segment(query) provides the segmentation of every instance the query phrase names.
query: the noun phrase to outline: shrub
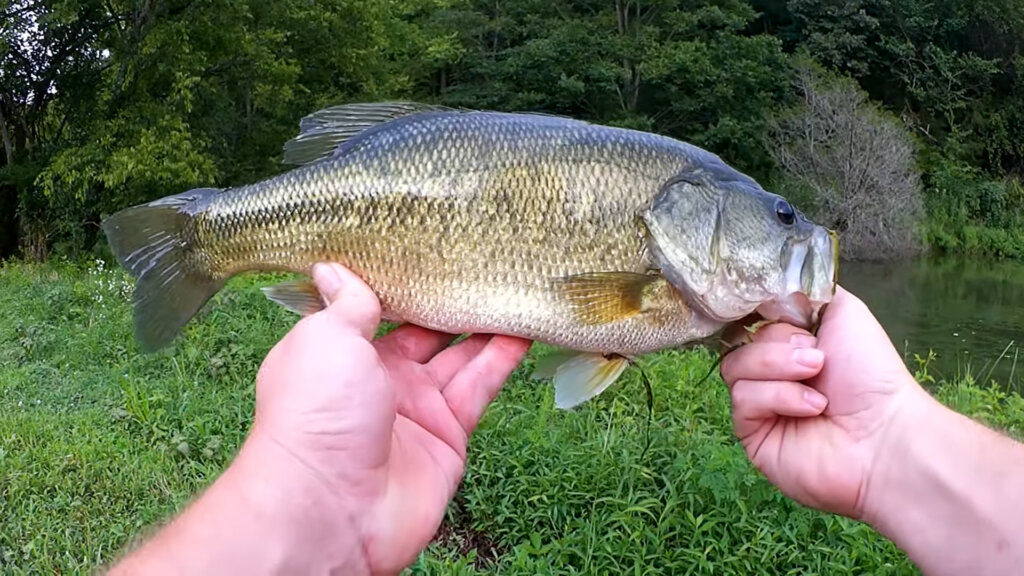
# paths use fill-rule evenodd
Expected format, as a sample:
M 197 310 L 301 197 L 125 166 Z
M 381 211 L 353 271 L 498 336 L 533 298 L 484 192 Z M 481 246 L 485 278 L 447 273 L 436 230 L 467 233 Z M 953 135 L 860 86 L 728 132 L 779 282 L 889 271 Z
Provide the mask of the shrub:
M 1015 178 L 992 180 L 977 169 L 953 158 L 947 154 L 933 161 L 926 178 L 925 197 L 927 213 L 927 222 L 924 228 L 924 240 L 939 251 L 1003 258 L 1024 258 L 1024 186 Z
M 911 255 L 921 250 L 918 232 L 923 210 L 914 144 L 909 134 L 897 120 L 871 102 L 853 81 L 830 76 L 810 62 L 800 61 L 797 65 L 796 86 L 802 97 L 803 103 L 779 115 L 770 122 L 770 150 L 785 174 L 786 188 L 795 188 L 814 198 L 807 211 L 819 222 L 841 232 L 843 256 L 860 259 L 895 258 Z

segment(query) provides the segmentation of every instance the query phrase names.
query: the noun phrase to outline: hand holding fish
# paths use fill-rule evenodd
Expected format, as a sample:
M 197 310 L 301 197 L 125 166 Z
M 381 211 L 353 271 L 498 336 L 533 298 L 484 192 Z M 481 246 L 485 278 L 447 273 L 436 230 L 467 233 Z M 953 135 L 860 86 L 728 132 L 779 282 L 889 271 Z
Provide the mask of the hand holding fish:
M 242 451 L 226 473 L 174 523 L 117 568 L 128 573 L 149 572 L 155 568 L 180 573 L 220 572 L 229 565 L 232 573 L 309 573 L 340 569 L 346 574 L 397 573 L 411 563 L 434 535 L 464 473 L 468 437 L 512 370 L 526 353 L 531 342 L 508 336 L 473 336 L 449 348 L 454 336 L 407 325 L 371 342 L 380 320 L 380 306 L 373 292 L 352 273 L 338 265 L 320 265 L 313 275 L 319 290 L 332 305 L 302 320 L 268 355 L 258 375 L 255 423 Z
M 371 343 L 379 322 L 380 306 L 372 291 L 350 271 L 336 265 L 318 267 L 314 275 L 321 293 L 331 304 L 323 313 L 308 317 L 268 355 L 258 378 L 254 439 L 273 442 L 291 455 L 293 474 L 308 474 L 322 480 L 325 500 L 339 504 L 339 516 L 347 514 L 354 520 L 350 530 L 359 535 L 371 573 L 394 573 L 407 566 L 434 535 L 464 473 L 468 438 L 488 406 L 527 351 L 531 342 L 514 337 L 477 335 L 448 348 L 455 336 L 406 325 Z
M 751 342 L 725 357 L 721 372 L 731 390 L 734 428 L 753 464 L 786 495 L 803 504 L 867 522 L 903 549 L 926 574 L 1003 574 L 1016 572 L 1024 558 L 1024 502 L 1019 493 L 1024 481 L 1024 446 L 943 406 L 915 381 L 880 325 L 862 301 L 840 288 L 824 314 L 816 337 L 786 324 L 773 324 L 758 331 Z
M 883 330 L 860 300 L 840 288 L 824 315 L 817 337 L 785 323 L 764 327 L 754 335 L 754 342 L 727 355 L 722 364 L 722 373 L 732 392 L 734 429 L 754 464 L 788 496 L 806 505 L 856 518 L 864 517 L 863 499 L 877 455 L 886 442 L 887 423 L 910 396 L 921 392 Z

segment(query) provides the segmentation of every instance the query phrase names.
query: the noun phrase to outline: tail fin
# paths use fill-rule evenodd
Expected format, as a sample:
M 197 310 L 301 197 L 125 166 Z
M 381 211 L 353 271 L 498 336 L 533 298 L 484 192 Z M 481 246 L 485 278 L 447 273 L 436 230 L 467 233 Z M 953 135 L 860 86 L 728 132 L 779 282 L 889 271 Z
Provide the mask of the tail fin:
M 136 336 L 144 351 L 153 352 L 168 345 L 199 310 L 224 284 L 223 280 L 214 279 L 201 265 L 190 242 L 194 218 L 206 209 L 211 198 L 218 193 L 218 189 L 200 188 L 123 210 L 105 219 L 102 226 L 114 254 L 123 267 L 137 279 L 133 298 Z

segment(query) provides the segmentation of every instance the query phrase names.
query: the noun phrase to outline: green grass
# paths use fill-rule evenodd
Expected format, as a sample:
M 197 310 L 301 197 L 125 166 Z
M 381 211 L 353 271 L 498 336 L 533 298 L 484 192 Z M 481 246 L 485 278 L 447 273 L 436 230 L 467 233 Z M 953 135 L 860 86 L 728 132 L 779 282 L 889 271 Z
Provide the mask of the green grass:
M 549 385 L 529 379 L 532 357 L 516 372 L 472 439 L 468 474 L 438 538 L 411 569 L 419 574 L 674 573 L 759 574 L 913 574 L 917 571 L 900 551 L 865 525 L 800 507 L 779 495 L 748 463 L 730 431 L 727 391 L 717 375 L 695 387 L 714 359 L 700 350 L 657 354 L 644 360 L 656 383 L 650 450 L 641 458 L 645 442 L 646 398 L 637 374 L 630 370 L 622 383 L 574 412 L 555 411 Z M 132 539 L 174 513 L 226 466 L 245 435 L 253 409 L 253 377 L 265 353 L 294 323 L 295 317 L 264 300 L 256 278 L 234 280 L 172 350 L 142 356 L 133 341 L 124 275 L 119 272 L 56 262 L 45 266 L 10 264 L 0 267 L 0 573 L 84 573 L 116 557 Z M 968 382 L 940 386 L 938 396 L 958 409 L 1017 435 L 1024 433 L 1024 403 L 1019 396 Z

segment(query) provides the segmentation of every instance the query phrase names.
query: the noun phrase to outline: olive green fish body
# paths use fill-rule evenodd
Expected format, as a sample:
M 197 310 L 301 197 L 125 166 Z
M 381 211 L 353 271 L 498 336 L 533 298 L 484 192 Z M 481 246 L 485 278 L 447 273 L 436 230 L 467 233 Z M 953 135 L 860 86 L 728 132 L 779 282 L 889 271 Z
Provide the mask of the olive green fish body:
M 584 274 L 613 272 L 646 273 L 651 266 L 639 214 L 666 181 L 699 157 L 706 162 L 711 154 L 667 138 L 547 116 L 456 112 L 429 114 L 393 121 L 389 126 L 346 143 L 335 158 L 305 166 L 269 180 L 218 194 L 196 220 L 196 244 L 207 256 L 206 266 L 213 277 L 224 278 L 252 269 L 284 269 L 306 272 L 314 262 L 334 261 L 353 269 L 378 294 L 386 317 L 452 333 L 477 332 L 513 334 L 579 350 L 640 354 L 709 335 L 719 324 L 696 318 L 675 291 L 664 290 L 653 310 L 617 321 L 598 325 L 581 323 L 559 282 Z

